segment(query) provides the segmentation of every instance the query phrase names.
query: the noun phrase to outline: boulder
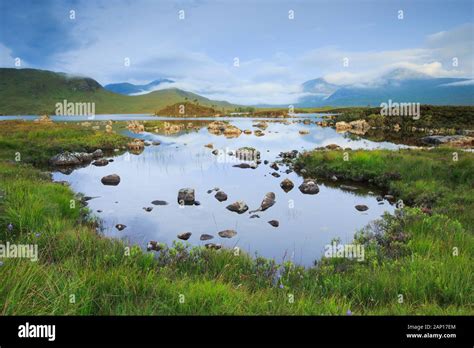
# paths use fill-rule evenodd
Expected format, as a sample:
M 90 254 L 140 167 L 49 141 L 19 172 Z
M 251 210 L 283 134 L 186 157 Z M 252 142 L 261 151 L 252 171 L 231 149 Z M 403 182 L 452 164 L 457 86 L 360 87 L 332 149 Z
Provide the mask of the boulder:
M 291 191 L 294 187 L 294 184 L 290 179 L 286 178 L 280 183 L 280 187 L 286 192 L 287 192 Z
M 105 166 L 109 164 L 109 161 L 106 159 L 99 159 L 92 162 L 92 165 L 97 166 Z
M 316 182 L 316 180 L 312 179 L 305 179 L 301 185 L 299 186 L 299 190 L 304 194 L 316 194 L 319 192 L 319 188 Z
M 241 201 L 237 201 L 231 204 L 226 207 L 229 211 L 235 212 L 239 214 L 241 214 L 247 211 L 248 209 L 248 207 L 245 202 Z
M 200 236 L 200 240 L 202 241 L 209 240 L 215 238 L 211 235 L 207 234 L 203 234 Z
M 73 154 L 69 152 L 64 152 L 62 153 L 54 156 L 50 159 L 50 163 L 55 166 L 70 166 L 77 165 L 81 164 L 81 161 Z
M 101 179 L 102 184 L 107 185 L 115 186 L 119 184 L 120 182 L 120 177 L 116 174 L 113 174 L 105 176 Z
M 366 205 L 356 205 L 355 208 L 356 210 L 361 211 L 365 211 L 369 209 Z
M 279 227 L 279 221 L 275 220 L 271 220 L 267 222 L 269 223 L 269 224 L 274 227 Z
M 237 232 L 233 230 L 223 230 L 225 231 L 218 232 L 219 236 L 223 238 L 231 238 L 238 234 L 237 233 Z
M 195 190 L 191 188 L 184 188 L 179 190 L 177 200 L 179 204 L 184 205 L 194 205 L 195 203 Z
M 228 197 L 226 193 L 222 191 L 218 191 L 215 195 L 215 198 L 220 202 L 225 201 L 229 198 Z
M 183 232 L 185 233 L 178 234 L 177 237 L 178 238 L 182 240 L 187 240 L 191 237 L 192 233 L 190 232 Z

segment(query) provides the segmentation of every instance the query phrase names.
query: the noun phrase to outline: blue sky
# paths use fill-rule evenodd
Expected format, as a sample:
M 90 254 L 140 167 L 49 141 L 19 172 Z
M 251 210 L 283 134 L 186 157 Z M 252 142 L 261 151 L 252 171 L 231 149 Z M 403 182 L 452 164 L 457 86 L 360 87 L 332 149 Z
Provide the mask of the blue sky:
M 142 0 L 72 0 L 68 1 L 0 0 L 0 67 L 14 67 L 14 58 L 21 57 L 22 67 L 40 68 L 93 77 L 101 83 L 124 82 L 141 83 L 162 77 L 173 78 L 176 82 L 173 86 L 199 93 L 212 98 L 241 103 L 289 103 L 301 96 L 301 82 L 322 76 L 336 84 L 368 83 L 379 78 L 392 68 L 403 67 L 434 76 L 473 77 L 474 46 L 473 1 L 452 0 L 448 1 L 428 0 L 388 1 L 334 0 L 321 1 L 245 0 L 174 1 Z M 178 19 L 179 10 L 185 10 L 185 20 Z M 289 19 L 289 10 L 294 10 L 294 19 Z M 458 58 L 458 67 L 452 64 L 454 57 Z M 344 58 L 348 58 L 349 66 L 342 65 Z M 75 19 L 70 18 L 70 10 L 75 11 Z M 124 64 L 126 58 L 130 59 L 130 67 Z M 399 10 L 403 11 L 403 19 L 398 18 Z M 234 66 L 235 58 L 239 58 L 239 66 Z

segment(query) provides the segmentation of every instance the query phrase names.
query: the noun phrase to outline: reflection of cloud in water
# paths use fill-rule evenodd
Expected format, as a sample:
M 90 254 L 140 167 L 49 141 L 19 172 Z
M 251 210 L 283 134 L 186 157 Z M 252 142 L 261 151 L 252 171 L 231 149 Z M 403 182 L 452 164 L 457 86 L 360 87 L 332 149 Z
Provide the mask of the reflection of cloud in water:
M 58 173 L 54 173 L 55 180 L 68 180 L 74 189 L 88 196 L 101 196 L 88 202 L 93 213 L 99 208 L 104 212 L 96 215 L 104 220 L 105 235 L 129 240 L 144 247 L 151 240 L 168 243 L 176 239 L 176 234 L 188 231 L 194 233 L 188 242 L 194 245 L 205 244 L 199 240 L 199 234 L 206 233 L 216 236 L 212 241 L 230 247 L 236 245 L 249 252 L 275 258 L 280 261 L 285 254 L 290 255 L 294 252 L 296 261 L 309 265 L 323 253 L 324 246 L 337 236 L 345 242 L 351 242 L 354 232 L 380 216 L 385 210 L 394 211 L 390 204 L 378 205 L 375 199 L 360 192 L 354 193 L 321 184 L 318 195 L 303 195 L 297 188 L 303 180 L 294 173 L 284 174 L 285 166 L 280 169 L 281 178 L 275 178 L 270 175 L 273 170 L 262 164 L 256 170 L 231 167 L 236 162 L 222 163 L 204 145 L 212 142 L 215 148 L 228 148 L 232 150 L 245 146 L 256 147 L 261 153 L 262 161 L 266 159 L 272 162 L 280 151 L 308 149 L 333 143 L 341 145 L 374 147 L 379 144 L 368 141 L 350 141 L 330 129 L 312 125 L 304 128 L 311 130 L 311 135 L 301 136 L 298 132 L 300 124 L 269 123 L 267 130 L 273 131 L 263 136 L 245 135 L 232 139 L 210 134 L 205 127 L 196 132 L 172 136 L 154 135 L 154 140 L 161 140 L 163 145 L 146 147 L 142 155 L 116 156 L 115 161 L 104 167 L 89 166 L 75 171 L 68 176 Z M 224 208 L 237 200 L 244 200 L 251 210 L 258 208 L 266 192 L 276 192 L 276 204 L 264 212 L 258 212 L 261 218 L 250 219 L 248 213 L 239 215 Z M 196 189 L 196 198 L 202 205 L 180 208 L 177 202 L 178 189 L 189 187 Z M 121 182 L 117 187 L 103 186 L 100 181 L 101 177 L 113 173 L 120 174 Z M 207 194 L 207 190 L 218 187 L 227 193 L 229 199 L 225 202 L 218 202 L 214 197 L 215 193 Z M 226 229 L 235 229 L 239 235 L 229 240 L 220 238 L 216 233 Z M 292 180 L 296 187 L 286 194 L 279 185 L 284 178 Z M 151 200 L 168 200 L 169 206 L 155 206 L 151 212 L 143 211 L 143 207 L 151 206 Z M 241 129 L 251 129 L 252 119 L 232 122 Z M 354 209 L 355 204 L 366 204 L 369 209 L 364 215 Z M 276 229 L 267 223 L 273 219 L 279 220 L 280 226 Z M 119 233 L 114 226 L 120 222 L 128 227 Z M 141 134 L 148 139 L 150 134 Z

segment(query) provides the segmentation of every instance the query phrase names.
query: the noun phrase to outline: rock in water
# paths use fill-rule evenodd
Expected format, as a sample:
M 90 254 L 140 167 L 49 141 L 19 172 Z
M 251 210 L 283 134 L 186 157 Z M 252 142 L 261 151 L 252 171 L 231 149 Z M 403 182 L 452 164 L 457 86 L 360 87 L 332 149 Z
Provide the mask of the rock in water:
M 361 211 L 365 211 L 369 209 L 366 205 L 357 205 L 355 206 L 356 210 Z
M 151 202 L 151 204 L 160 206 L 165 205 L 169 204 L 168 203 L 168 202 L 161 200 L 155 200 Z
M 109 161 L 106 159 L 97 159 L 99 160 L 95 160 L 92 164 L 92 165 L 97 166 L 105 166 L 109 164 Z
M 287 192 L 291 191 L 294 187 L 294 186 L 293 182 L 289 179 L 287 179 L 289 178 L 285 179 L 280 183 L 280 187 L 286 192 Z
M 279 225 L 279 221 L 275 220 L 272 220 L 268 221 L 269 224 L 274 227 L 278 227 Z
M 151 212 L 153 209 L 153 207 L 143 207 L 143 211 L 144 210 L 147 212 Z
M 211 235 L 207 234 L 203 234 L 200 236 L 200 240 L 202 241 L 209 240 L 215 238 Z
M 247 211 L 248 209 L 248 207 L 245 202 L 241 201 L 237 201 L 227 206 L 226 208 L 231 211 L 236 213 L 241 214 Z
M 191 188 L 184 188 L 179 190 L 177 199 L 179 204 L 184 205 L 194 205 L 195 203 L 195 190 Z
M 222 191 L 218 191 L 215 195 L 215 197 L 218 201 L 223 202 L 221 201 L 226 201 L 228 197 L 226 193 Z
M 65 152 L 54 156 L 50 159 L 50 163 L 55 166 L 66 166 L 77 165 L 81 163 L 81 161 L 75 156 L 69 152 Z
M 104 176 L 101 180 L 102 184 L 107 185 L 117 186 L 120 182 L 120 177 L 116 174 L 112 174 L 110 175 Z
M 120 231 L 121 231 L 127 227 L 126 225 L 121 224 L 117 224 L 115 227 Z
M 192 233 L 190 232 L 186 232 L 184 233 L 178 234 L 177 237 L 178 238 L 182 240 L 187 240 L 191 237 Z
M 299 186 L 299 190 L 304 194 L 316 194 L 319 192 L 319 188 L 316 182 L 316 180 L 312 179 L 305 179 L 303 183 Z
M 271 192 L 268 192 L 265 196 L 261 203 L 260 210 L 263 211 L 264 211 L 269 208 L 275 204 L 275 197 L 276 199 L 275 193 Z
M 277 163 L 273 162 L 270 166 L 270 168 L 274 169 L 276 171 L 280 170 L 279 169 L 279 167 Z
M 238 234 L 237 233 L 237 232 L 233 230 L 223 230 L 225 231 L 218 232 L 219 236 L 223 238 L 231 238 Z

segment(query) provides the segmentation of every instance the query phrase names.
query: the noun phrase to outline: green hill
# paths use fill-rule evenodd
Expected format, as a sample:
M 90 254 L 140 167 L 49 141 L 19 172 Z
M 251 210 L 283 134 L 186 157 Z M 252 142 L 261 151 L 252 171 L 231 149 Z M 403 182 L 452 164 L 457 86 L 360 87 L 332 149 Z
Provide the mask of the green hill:
M 7 115 L 55 114 L 55 104 L 64 100 L 75 103 L 84 102 L 95 103 L 95 114 L 107 114 L 116 113 L 121 114 L 148 113 L 153 114 L 169 105 L 184 102 L 192 102 L 204 106 L 212 107 L 220 111 L 225 110 L 233 110 L 235 105 L 222 101 L 215 101 L 193 93 L 174 88 L 159 90 L 144 95 L 134 96 L 128 96 L 114 93 L 106 90 L 96 81 L 90 78 L 72 76 L 62 73 L 33 69 L 18 69 L 0 68 L 0 114 Z

